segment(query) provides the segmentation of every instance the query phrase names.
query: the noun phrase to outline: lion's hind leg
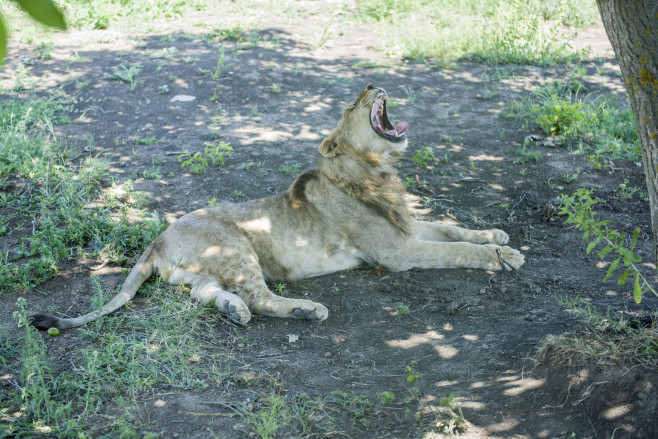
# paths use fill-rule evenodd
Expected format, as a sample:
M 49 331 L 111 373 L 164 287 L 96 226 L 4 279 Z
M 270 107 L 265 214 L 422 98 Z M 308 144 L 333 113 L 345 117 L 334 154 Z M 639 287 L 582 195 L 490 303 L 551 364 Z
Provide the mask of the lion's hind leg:
M 214 302 L 218 310 L 232 319 L 245 324 L 251 320 L 251 313 L 244 301 L 237 295 L 227 291 L 221 288 L 217 280 L 209 277 L 194 284 L 190 293 L 192 298 L 204 303 Z
M 264 279 L 260 273 L 250 278 L 248 282 L 243 283 L 236 291 L 248 305 L 251 310 L 256 313 L 274 317 L 313 320 L 325 320 L 328 316 L 328 310 L 324 305 L 305 299 L 298 299 L 281 297 L 271 292 L 267 286 Z

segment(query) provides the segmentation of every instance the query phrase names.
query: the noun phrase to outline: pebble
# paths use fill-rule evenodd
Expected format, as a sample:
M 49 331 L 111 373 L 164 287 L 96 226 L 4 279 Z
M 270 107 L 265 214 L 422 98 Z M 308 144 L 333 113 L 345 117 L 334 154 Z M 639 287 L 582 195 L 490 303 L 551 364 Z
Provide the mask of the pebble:
M 189 102 L 195 100 L 196 98 L 195 96 L 185 95 L 176 95 L 169 101 L 172 102 Z

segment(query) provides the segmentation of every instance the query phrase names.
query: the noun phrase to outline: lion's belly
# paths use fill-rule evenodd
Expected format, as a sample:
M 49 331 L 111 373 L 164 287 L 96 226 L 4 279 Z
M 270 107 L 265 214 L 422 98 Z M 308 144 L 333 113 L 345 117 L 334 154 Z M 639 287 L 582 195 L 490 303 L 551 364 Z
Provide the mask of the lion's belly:
M 313 245 L 302 240 L 299 240 L 292 245 L 288 245 L 284 248 L 277 248 L 273 254 L 260 258 L 261 267 L 266 277 L 272 279 L 299 279 L 313 277 L 358 267 L 365 262 L 364 257 L 355 249 L 347 247 L 329 247 Z

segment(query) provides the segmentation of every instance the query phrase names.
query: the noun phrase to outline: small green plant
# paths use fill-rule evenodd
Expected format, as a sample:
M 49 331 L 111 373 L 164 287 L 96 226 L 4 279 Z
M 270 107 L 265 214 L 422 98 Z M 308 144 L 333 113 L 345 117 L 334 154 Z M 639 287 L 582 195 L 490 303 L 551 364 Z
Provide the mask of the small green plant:
M 633 298 L 639 303 L 646 292 L 651 292 L 658 295 L 655 287 L 651 285 L 643 275 L 639 266 L 643 259 L 634 252 L 641 229 L 637 227 L 633 232 L 631 242 L 627 244 L 627 236 L 609 227 L 612 221 L 597 219 L 592 207 L 599 203 L 599 199 L 592 199 L 589 190 L 581 188 L 569 196 L 563 194 L 560 198 L 561 205 L 560 214 L 567 216 L 565 224 L 574 224 L 578 230 L 583 232 L 583 241 L 589 241 L 586 250 L 588 255 L 601 244 L 603 248 L 597 252 L 597 257 L 602 260 L 609 255 L 617 256 L 611 263 L 603 280 L 607 281 L 620 265 L 626 268 L 622 275 L 618 278 L 618 285 L 625 285 L 629 276 L 634 276 Z
M 581 171 L 576 171 L 578 172 L 570 173 L 565 173 L 561 174 L 561 179 L 566 183 L 571 183 L 576 181 L 579 177 L 581 173 Z
M 282 165 L 280 166 L 279 171 L 287 175 L 295 175 L 298 173 L 302 166 L 302 164 L 298 162 L 294 162 L 294 163 L 287 165 Z
M 113 71 L 112 78 L 122 82 L 130 84 L 130 89 L 131 91 L 135 89 L 137 84 L 137 77 L 142 69 L 142 65 L 138 63 L 132 63 L 128 65 L 121 65 L 118 70 Z
M 202 153 L 198 152 L 191 154 L 186 152 L 179 155 L 178 160 L 183 168 L 189 167 L 192 174 L 199 175 L 205 172 L 208 165 L 208 160 Z
M 245 198 L 246 196 L 244 192 L 240 190 L 236 189 L 233 193 L 237 198 Z
M 272 83 L 270 87 L 270 91 L 275 94 L 279 94 L 281 91 L 281 85 L 277 83 Z
M 208 142 L 203 143 L 206 147 L 203 152 L 205 153 L 197 152 L 193 154 L 186 152 L 179 155 L 178 159 L 183 168 L 189 167 L 192 174 L 199 175 L 206 171 L 208 164 L 208 159 L 210 159 L 211 164 L 215 166 L 225 166 L 227 158 L 229 158 L 233 149 L 228 142 L 220 141 L 219 143 L 215 144 Z
M 426 168 L 433 164 L 433 163 L 436 158 L 432 148 L 427 146 L 420 149 L 412 156 L 412 160 L 415 167 L 420 168 Z
M 225 57 L 225 49 L 223 46 L 220 50 L 220 54 L 215 72 L 211 75 L 213 80 L 217 80 L 220 76 L 226 69 L 232 65 L 231 63 L 226 64 Z
M 512 159 L 512 163 L 515 164 L 535 163 L 540 161 L 543 157 L 542 152 L 532 150 L 527 147 L 529 142 L 525 142 L 523 146 L 517 151 L 520 156 L 516 158 Z
M 284 396 L 273 394 L 263 397 L 258 408 L 246 412 L 244 419 L 249 429 L 259 437 L 263 439 L 268 439 L 276 437 L 276 433 L 280 428 L 289 424 L 292 419 L 292 414 L 291 409 Z
M 346 14 L 344 10 L 339 10 L 334 12 L 330 18 L 327 25 L 324 27 L 323 32 L 319 40 L 317 47 L 323 47 L 329 39 L 331 35 L 330 29 L 335 19 L 340 15 Z
M 417 100 L 417 92 L 412 89 L 414 88 L 408 87 L 403 87 L 407 95 L 409 102 L 411 105 L 415 105 L 415 104 Z
M 588 161 L 592 166 L 595 170 L 600 171 L 600 170 L 609 169 L 612 163 L 607 157 L 604 157 L 599 151 L 589 155 Z
M 417 365 L 417 362 L 412 360 L 411 364 L 405 367 L 405 373 L 407 382 L 411 384 L 415 384 L 417 380 L 421 378 L 424 375 L 416 369 Z
M 443 411 L 436 423 L 436 427 L 439 432 L 449 435 L 456 435 L 462 432 L 466 428 L 467 424 L 462 412 L 461 408 L 454 403 L 455 394 L 450 393 L 448 397 L 442 398 L 440 399 L 439 403 Z
M 348 411 L 354 424 L 358 419 L 362 425 L 367 426 L 365 421 L 367 420 L 366 416 L 372 409 L 373 403 L 366 397 L 347 393 L 341 390 L 333 390 L 325 400 L 326 404 L 337 405 L 344 410 Z
M 568 99 L 556 99 L 544 108 L 544 112 L 536 117 L 536 122 L 542 130 L 551 135 L 558 135 L 569 138 L 574 136 L 577 130 L 586 130 L 588 125 L 591 123 L 585 110 L 585 104 L 581 102 L 573 102 Z
M 233 149 L 229 143 L 222 141 L 218 142 L 220 143 L 215 144 L 208 142 L 203 143 L 206 147 L 204 151 L 206 155 L 210 158 L 213 165 L 216 166 L 225 166 L 227 158 L 229 158 Z
M 152 136 L 141 138 L 137 136 L 136 135 L 135 141 L 137 144 L 144 145 L 149 145 L 154 144 L 159 142 L 159 141 L 154 134 Z
M 42 60 L 48 60 L 52 59 L 52 53 L 55 47 L 53 43 L 51 42 L 42 42 L 37 46 L 36 50 Z
M 142 171 L 142 177 L 146 179 L 153 179 L 158 180 L 162 179 L 163 175 L 160 169 L 160 165 L 152 165 L 151 169 Z
M 616 191 L 619 195 L 622 200 L 626 200 L 631 199 L 636 196 L 643 201 L 648 201 L 648 194 L 644 191 L 637 187 L 629 185 L 629 180 L 624 178 L 624 182 L 619 184 L 618 188 Z
M 218 28 L 206 35 L 204 39 L 208 40 L 212 39 L 216 39 L 220 41 L 229 40 L 233 40 L 238 41 L 242 39 L 244 34 L 245 30 L 242 26 L 238 25 L 231 28 Z
M 276 294 L 282 296 L 287 296 L 288 294 L 287 288 L 286 284 L 281 283 L 277 283 L 279 284 L 274 285 L 273 289 Z
M 244 162 L 241 167 L 242 167 L 243 170 L 248 171 L 249 171 L 256 167 L 256 163 L 252 161 L 248 161 L 250 162 Z
M 410 311 L 409 307 L 405 305 L 399 305 L 395 307 L 395 310 L 401 315 L 409 315 Z
M 395 400 L 395 395 L 393 392 L 389 391 L 384 391 L 379 394 L 380 402 L 383 405 L 388 405 L 392 404 Z

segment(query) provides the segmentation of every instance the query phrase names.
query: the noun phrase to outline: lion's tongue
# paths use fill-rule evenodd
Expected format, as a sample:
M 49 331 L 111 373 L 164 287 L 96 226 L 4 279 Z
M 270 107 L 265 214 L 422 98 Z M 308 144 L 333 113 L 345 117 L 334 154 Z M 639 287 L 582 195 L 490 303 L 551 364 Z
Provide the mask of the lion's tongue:
M 386 134 L 394 136 L 395 134 L 399 135 L 406 132 L 408 129 L 408 123 L 406 122 L 398 122 L 393 130 L 385 131 Z

